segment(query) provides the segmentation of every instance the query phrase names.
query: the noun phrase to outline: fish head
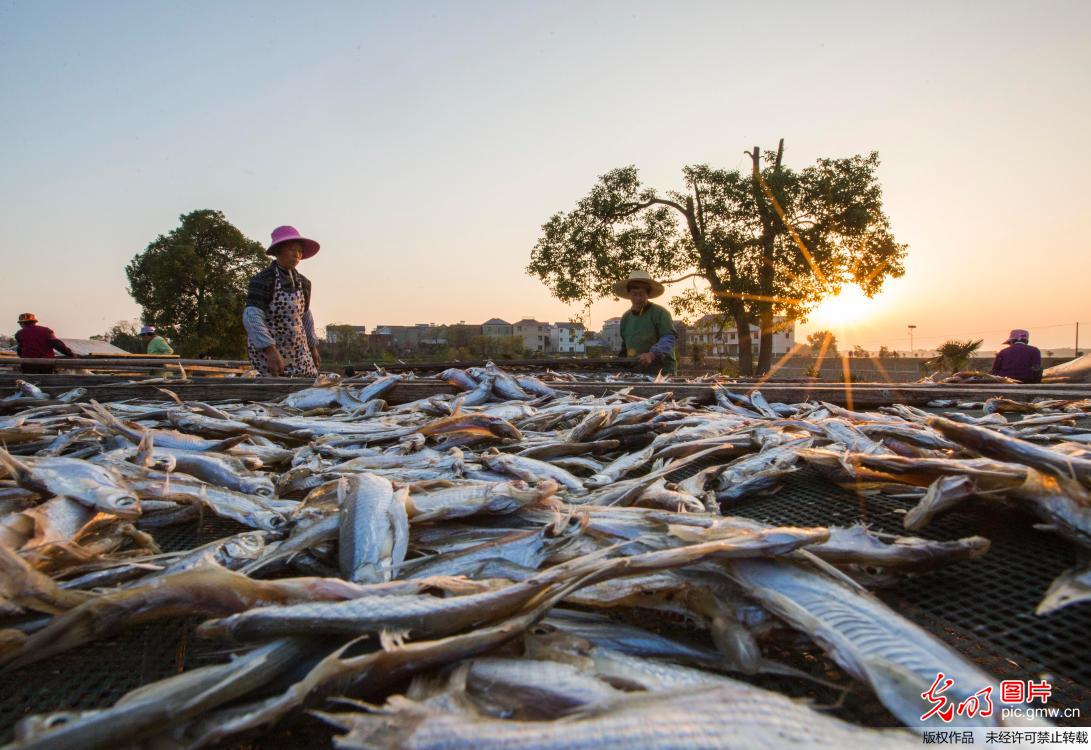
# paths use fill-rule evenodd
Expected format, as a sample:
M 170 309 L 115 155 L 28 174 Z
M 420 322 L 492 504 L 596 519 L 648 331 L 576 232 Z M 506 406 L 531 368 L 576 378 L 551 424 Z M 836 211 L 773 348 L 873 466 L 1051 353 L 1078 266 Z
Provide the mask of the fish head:
M 259 558 L 265 547 L 265 535 L 261 532 L 242 533 L 224 544 L 224 553 L 228 558 L 236 560 L 254 560 Z
M 288 520 L 281 514 L 275 511 L 269 510 L 264 511 L 258 511 L 253 514 L 253 519 L 255 526 L 266 531 L 280 531 L 289 524 Z
M 1035 614 L 1040 616 L 1050 614 L 1070 604 L 1091 599 L 1091 572 L 1087 569 L 1076 569 L 1065 572 L 1054 581 L 1035 610 Z
M 515 480 L 495 485 L 487 491 L 490 499 L 489 506 L 495 510 L 503 507 L 511 510 L 543 500 L 551 496 L 559 486 L 551 480 L 545 480 L 533 486 L 522 480 Z
M 31 398 L 43 398 L 47 396 L 39 387 L 27 381 L 18 378 L 15 382 L 16 388 L 25 395 Z
M 501 419 L 496 419 L 489 427 L 491 432 L 498 437 L 519 441 L 523 440 L 523 435 L 520 430 L 508 421 Z
M 95 710 L 86 710 L 84 711 L 61 711 L 45 714 L 32 715 L 22 719 L 15 725 L 15 738 L 18 743 L 32 743 L 46 738 L 52 733 L 99 712 Z
M 66 392 L 57 398 L 58 400 L 65 403 L 70 403 L 78 400 L 87 394 L 87 389 L 82 387 L 77 387 Z
M 266 477 L 246 477 L 240 481 L 240 487 L 243 492 L 269 498 L 273 497 L 275 493 L 275 488 L 271 480 Z
M 168 473 L 172 473 L 176 470 L 177 464 L 177 460 L 175 456 L 171 455 L 165 455 L 162 454 L 150 456 L 149 468 Z
M 312 387 L 319 387 L 317 388 L 337 386 L 341 380 L 341 375 L 333 372 L 320 373 L 314 382 Z
M 496 448 L 490 448 L 478 454 L 479 460 L 491 469 L 498 470 L 507 461 L 511 458 L 505 454 L 500 453 Z
M 93 492 L 97 506 L 125 520 L 132 520 L 138 518 L 141 514 L 140 499 L 132 492 L 126 489 L 110 488 L 98 488 Z

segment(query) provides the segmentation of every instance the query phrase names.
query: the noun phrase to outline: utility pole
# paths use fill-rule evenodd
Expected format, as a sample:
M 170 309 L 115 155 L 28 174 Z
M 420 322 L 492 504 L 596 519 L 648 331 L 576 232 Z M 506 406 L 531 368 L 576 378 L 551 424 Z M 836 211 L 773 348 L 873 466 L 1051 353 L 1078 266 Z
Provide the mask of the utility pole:
M 1079 321 L 1076 322 L 1075 343 L 1074 356 L 1080 356 L 1079 347 Z
M 917 326 L 912 324 L 907 326 L 909 334 L 910 344 L 910 357 L 912 358 L 914 355 L 914 347 L 913 340 L 914 330 Z

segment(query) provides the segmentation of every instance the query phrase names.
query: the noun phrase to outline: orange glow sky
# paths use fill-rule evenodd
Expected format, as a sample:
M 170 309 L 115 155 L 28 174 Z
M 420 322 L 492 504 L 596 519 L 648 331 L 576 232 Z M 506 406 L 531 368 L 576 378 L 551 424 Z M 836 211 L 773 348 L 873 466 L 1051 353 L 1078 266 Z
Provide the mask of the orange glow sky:
M 292 223 L 324 246 L 302 269 L 313 281 L 318 323 L 482 322 L 489 317 L 565 320 L 580 310 L 557 303 L 524 269 L 541 225 L 554 211 L 569 209 L 604 171 L 634 162 L 649 185 L 673 189 L 686 162 L 745 168 L 744 149 L 786 138 L 788 164 L 801 168 L 816 158 L 879 150 L 886 208 L 898 239 L 910 245 L 906 274 L 837 334 L 842 346 L 908 348 L 907 324 L 916 324 L 918 348 L 972 335 L 992 350 L 1010 327 L 1027 327 L 1042 348 L 1072 346 L 1074 321 L 1084 321 L 1091 342 L 1086 228 L 1091 197 L 1091 144 L 1088 140 L 1091 3 L 986 2 L 584 3 L 321 3 L 304 9 L 288 3 L 0 3 L 0 130 L 5 266 L 0 282 L 0 316 L 13 332 L 17 313 L 31 310 L 63 336 L 85 337 L 140 313 L 126 293 L 123 264 L 191 209 L 218 208 L 250 237 L 266 242 L 273 226 Z M 621 312 L 623 303 L 609 300 L 592 307 L 592 325 Z

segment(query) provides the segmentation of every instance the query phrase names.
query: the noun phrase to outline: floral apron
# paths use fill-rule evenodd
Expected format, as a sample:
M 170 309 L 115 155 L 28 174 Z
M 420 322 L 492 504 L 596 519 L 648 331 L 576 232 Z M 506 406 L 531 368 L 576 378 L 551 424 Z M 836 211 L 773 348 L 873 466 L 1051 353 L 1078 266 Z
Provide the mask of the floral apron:
M 283 377 L 315 377 L 318 373 L 309 349 L 303 322 L 305 311 L 305 298 L 301 284 L 296 286 L 292 292 L 282 286 L 277 273 L 272 299 L 266 315 L 266 323 L 276 347 L 284 362 Z M 270 372 L 263 352 L 254 347 L 252 343 L 248 342 L 248 352 L 252 365 L 263 376 L 269 376 Z

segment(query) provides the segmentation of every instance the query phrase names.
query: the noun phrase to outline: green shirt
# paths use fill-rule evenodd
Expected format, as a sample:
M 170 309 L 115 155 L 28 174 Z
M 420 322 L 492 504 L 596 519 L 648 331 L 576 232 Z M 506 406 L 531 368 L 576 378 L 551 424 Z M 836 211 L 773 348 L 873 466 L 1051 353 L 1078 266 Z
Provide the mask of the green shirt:
M 662 337 L 668 335 L 675 337 L 676 333 L 669 312 L 662 306 L 649 302 L 641 312 L 626 311 L 621 318 L 620 329 L 625 356 L 634 357 L 652 350 Z M 677 373 L 677 363 L 672 342 L 671 347 L 664 353 L 660 351 L 664 347 L 657 347 L 657 361 L 644 371 L 653 374 L 660 371 L 670 374 Z
M 157 335 L 149 342 L 147 349 L 147 354 L 174 354 L 173 350 L 161 336 Z

